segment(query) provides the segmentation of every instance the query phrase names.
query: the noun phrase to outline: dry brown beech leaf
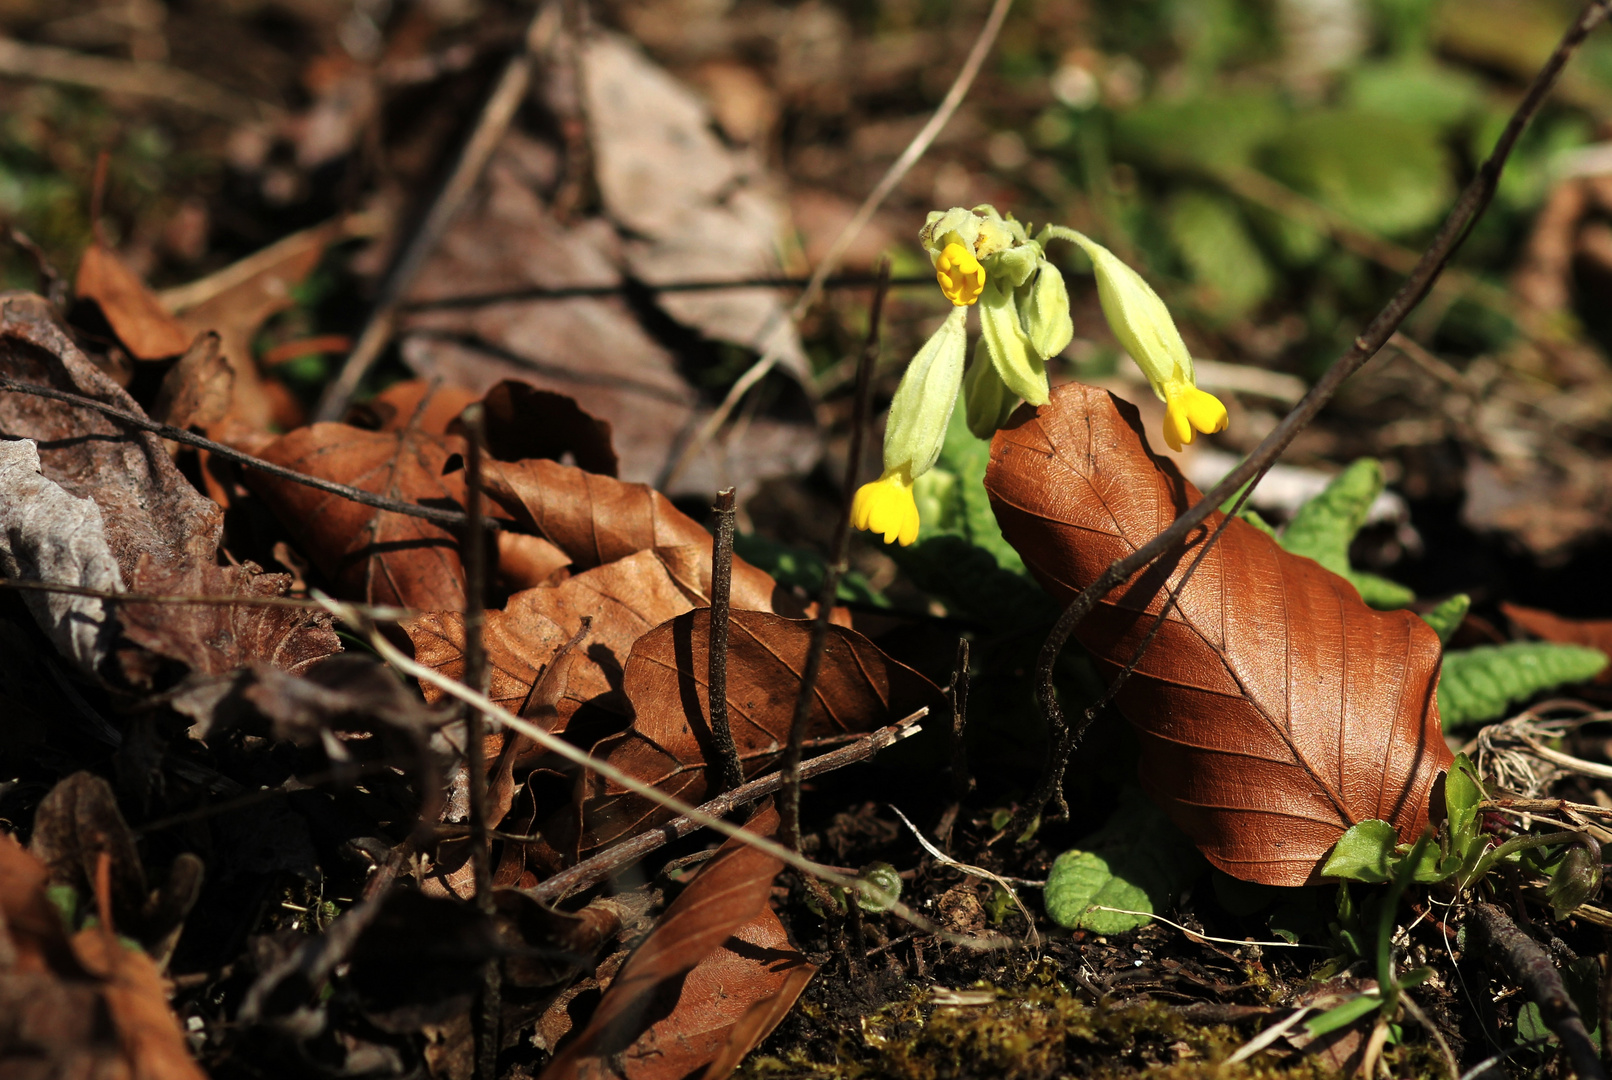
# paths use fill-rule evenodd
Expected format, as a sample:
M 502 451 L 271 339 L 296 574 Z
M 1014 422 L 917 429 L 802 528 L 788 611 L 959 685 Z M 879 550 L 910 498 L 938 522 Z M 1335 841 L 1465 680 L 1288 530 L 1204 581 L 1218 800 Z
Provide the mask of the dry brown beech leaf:
M 596 743 L 591 754 L 685 802 L 699 804 L 709 789 L 708 658 L 709 608 L 693 610 L 655 628 L 636 642 L 625 666 L 622 685 L 636 715 L 630 728 Z M 776 761 L 786 743 L 811 633 L 811 624 L 762 612 L 732 611 L 727 670 L 730 727 L 747 777 L 755 776 Z M 807 739 L 820 740 L 859 734 L 894 722 L 922 707 L 938 708 L 940 692 L 927 678 L 891 659 L 856 631 L 830 625 L 807 728 Z M 673 815 L 661 806 L 590 773 L 583 780 L 583 830 L 575 853 L 584 854 L 669 819 Z M 570 855 L 575 810 L 557 816 L 541 829 L 558 850 Z
M 705 1068 L 705 1080 L 720 1080 L 776 1025 L 816 971 L 790 944 L 778 919 L 768 905 L 772 883 L 782 864 L 777 859 L 730 838 L 666 912 L 657 927 L 615 975 L 588 1024 L 542 1073 L 543 1080 L 573 1080 L 616 1077 L 633 1080 L 682 1080 Z M 752 818 L 746 828 L 766 836 L 776 829 L 778 816 L 769 804 Z
M 270 506 L 307 556 L 349 599 L 433 610 L 463 610 L 465 579 L 456 537 L 444 527 L 422 519 L 375 508 L 249 469 L 244 476 L 248 486 Z M 443 475 L 451 452 L 444 440 L 416 430 L 374 432 L 336 423 L 320 423 L 288 433 L 260 452 L 265 459 L 304 473 L 403 501 L 446 508 L 463 505 L 463 472 Z
M 507 463 L 537 458 L 559 461 L 570 455 L 575 466 L 591 473 L 613 477 L 618 475 L 619 460 L 612 444 L 612 425 L 585 412 L 572 397 L 507 379 L 491 387 L 483 399 L 488 452 Z M 456 425 L 449 429 L 463 434 Z
M 600 697 L 621 689 L 622 671 L 635 642 L 650 630 L 692 607 L 653 552 L 645 551 L 565 579 L 561 584 L 525 590 L 512 596 L 502 611 L 488 611 L 483 632 L 490 673 L 489 696 L 496 702 L 558 733 L 580 705 L 591 702 L 624 714 L 630 711 L 624 700 L 605 702 Z M 456 679 L 463 669 L 463 617 L 459 611 L 430 612 L 402 623 L 420 662 Z M 541 675 L 582 624 L 583 617 L 591 620 L 557 701 L 538 704 L 528 700 Z M 421 688 L 433 704 L 444 694 L 429 683 Z
M 122 584 L 129 592 L 184 596 L 277 596 L 289 586 L 289 576 L 263 573 L 253 565 L 219 565 L 224 516 L 218 506 L 196 491 L 168 456 L 160 440 L 91 410 L 20 393 L 0 393 L 0 438 L 36 440 L 43 475 L 73 496 L 92 499 L 100 509 L 107 546 L 117 563 Z M 182 662 L 197 671 L 216 673 L 258 660 L 293 671 L 341 650 L 327 614 L 261 606 L 161 605 L 123 602 L 114 610 L 125 636 L 149 653 L 121 653 L 124 678 L 143 683 L 156 676 L 150 653 Z M 29 294 L 10 294 L 0 300 L 0 373 L 17 380 L 86 396 L 136 415 L 144 415 L 134 399 L 94 368 L 56 323 L 45 300 Z
M 1501 603 L 1501 610 L 1512 625 L 1532 636 L 1550 642 L 1588 646 L 1612 654 L 1612 619 L 1571 619 L 1547 611 L 1509 603 Z M 1604 684 L 1612 682 L 1612 667 L 1604 670 L 1593 681 Z
M 112 252 L 98 242 L 93 242 L 84 252 L 75 279 L 74 292 L 78 298 L 92 300 L 98 304 L 108 323 L 131 355 L 140 360 L 159 360 L 184 353 L 194 335 L 169 313 L 135 273 Z
M 110 906 L 103 891 L 97 903 L 103 922 L 68 938 L 59 913 L 46 892 L 50 875 L 46 866 L 8 835 L 0 834 L 0 1017 L 0 1075 L 159 1078 L 163 1080 L 206 1080 L 188 1051 L 184 1032 L 169 1005 L 161 972 L 147 954 L 124 944 L 104 923 Z
M 1142 737 L 1142 786 L 1219 869 L 1240 878 L 1284 887 L 1311 883 L 1328 852 L 1346 828 L 1370 818 L 1390 821 L 1407 842 L 1421 833 L 1434 780 L 1452 759 L 1440 732 L 1435 693 L 1441 652 L 1436 633 L 1410 611 L 1375 611 L 1365 606 L 1352 586 L 1308 559 L 1287 554 L 1270 536 L 1234 520 L 1205 558 L 1115 700 Z M 1049 406 L 1021 409 L 994 440 L 985 484 L 1005 536 L 1056 601 L 1065 605 L 1109 565 L 1157 535 L 1201 496 L 1170 463 L 1148 452 L 1135 407 L 1095 388 L 1070 383 L 1055 391 Z M 1142 571 L 1103 600 L 1075 632 L 1110 680 L 1135 655 L 1166 599 L 1223 515 L 1215 512 L 1182 555 Z
M 713 539 L 699 523 L 676 509 L 667 498 L 647 485 L 627 483 L 547 460 L 530 460 L 513 463 L 488 462 L 486 478 L 487 493 L 519 522 L 529 525 L 565 552 L 578 570 L 599 566 L 649 549 L 654 551 L 693 604 L 708 604 Z M 765 573 L 737 557 L 733 559 L 731 607 L 798 617 L 806 612 L 803 605 Z
M 355 426 L 381 431 L 401 431 L 410 427 L 434 435 L 446 434 L 450 423 L 458 417 L 465 407 L 477 400 L 477 394 L 456 386 L 447 386 L 421 378 L 395 383 L 367 402 L 352 406 L 347 412 L 347 421 Z

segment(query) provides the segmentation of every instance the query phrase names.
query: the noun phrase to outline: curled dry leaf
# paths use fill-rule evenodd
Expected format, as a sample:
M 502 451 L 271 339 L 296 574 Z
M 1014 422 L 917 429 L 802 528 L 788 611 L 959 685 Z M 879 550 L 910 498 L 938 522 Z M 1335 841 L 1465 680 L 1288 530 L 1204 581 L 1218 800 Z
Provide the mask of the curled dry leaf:
M 384 511 L 302 485 L 249 470 L 245 475 L 246 484 L 269 505 L 313 563 L 351 599 L 417 608 L 463 610 L 466 581 L 456 538 L 447 528 L 422 519 Z M 408 502 L 442 507 L 463 505 L 463 473 L 444 474 L 451 453 L 444 441 L 413 428 L 377 433 L 337 423 L 320 423 L 289 433 L 261 451 L 263 458 L 297 471 Z
M 1287 887 L 1311 882 L 1328 851 L 1347 827 L 1368 819 L 1388 820 L 1406 841 L 1421 833 L 1434 780 L 1452 759 L 1441 735 L 1435 693 L 1441 649 L 1433 630 L 1409 611 L 1372 611 L 1348 583 L 1304 558 L 1285 553 L 1270 536 L 1234 520 L 1204 559 L 1116 699 L 1142 738 L 1142 786 L 1219 869 L 1246 880 Z M 1055 599 L 1066 604 L 1112 562 L 1143 545 L 1201 497 L 1173 466 L 1147 451 L 1136 409 L 1102 390 L 1070 384 L 1039 410 L 1022 409 L 994 439 L 986 486 L 1004 535 Z M 1111 680 L 1136 653 L 1164 603 L 1223 516 L 1215 513 L 1183 554 L 1141 571 L 1101 602 L 1075 633 Z
M 287 576 L 266 574 L 251 564 L 219 565 L 224 516 L 218 506 L 200 494 L 176 468 L 156 436 L 130 430 L 101 413 L 21 393 L 0 393 L 0 438 L 36 440 L 42 475 L 75 497 L 92 499 L 100 510 L 107 545 L 125 587 L 131 592 L 177 596 L 281 596 L 290 582 Z M 199 672 L 220 672 L 257 660 L 294 671 L 341 648 L 326 615 L 282 608 L 224 605 L 165 605 L 122 602 L 115 611 L 126 637 L 147 652 L 122 650 L 118 657 L 124 679 L 143 684 L 157 677 L 151 654 L 180 662 Z M 94 368 L 55 322 L 44 299 L 28 294 L 11 294 L 0 300 L 0 372 L 11 378 L 92 398 L 134 415 L 143 415 L 138 403 Z
M 402 431 L 410 428 L 434 435 L 446 435 L 450 423 L 458 417 L 465 407 L 478 399 L 474 393 L 457 386 L 446 386 L 421 378 L 395 383 L 367 402 L 351 406 L 346 417 L 354 426 L 381 431 Z
M 487 492 L 519 522 L 526 524 L 563 550 L 578 570 L 595 567 L 650 549 L 660 558 L 680 588 L 694 604 L 708 604 L 713 538 L 700 524 L 676 509 L 667 498 L 647 485 L 623 482 L 544 459 L 509 463 L 488 463 Z M 732 608 L 771 612 L 797 617 L 806 613 L 803 605 L 765 573 L 735 556 L 733 563 L 731 599 Z
M 598 741 L 592 754 L 686 802 L 698 804 L 711 789 L 706 767 L 715 757 L 710 743 L 708 689 L 709 609 L 696 609 L 657 627 L 634 644 L 622 680 L 635 715 L 631 728 Z M 788 737 L 811 634 L 811 624 L 763 612 L 732 611 L 726 686 L 730 726 L 747 778 L 758 774 L 779 758 Z M 808 721 L 807 739 L 818 740 L 857 734 L 889 724 L 923 707 L 939 707 L 939 690 L 923 676 L 891 659 L 856 631 L 830 625 Z M 581 855 L 669 819 L 672 812 L 591 773 L 584 778 L 583 829 L 577 853 Z M 544 825 L 543 832 L 562 851 L 574 829 L 567 814 Z
M 483 634 L 490 674 L 489 694 L 493 700 L 525 717 L 540 720 L 549 730 L 559 732 L 582 704 L 591 703 L 625 715 L 630 711 L 624 700 L 600 700 L 621 689 L 622 671 L 635 642 L 652 628 L 692 608 L 653 551 L 645 551 L 566 579 L 557 586 L 533 588 L 513 595 L 503 610 L 487 612 Z M 462 674 L 464 635 L 461 612 L 430 612 L 400 624 L 414 645 L 417 660 L 456 679 Z M 533 701 L 535 687 L 568 641 L 581 630 L 584 617 L 591 620 L 577 655 L 570 663 L 552 701 Z M 444 695 L 437 687 L 426 685 L 422 689 L 433 704 Z
M 1542 610 L 1504 602 L 1500 607 L 1511 624 L 1530 635 L 1551 642 L 1582 645 L 1598 649 L 1612 656 L 1612 619 L 1570 619 Z M 1612 667 L 1603 670 L 1594 681 L 1604 684 L 1612 682 Z
M 514 462 L 530 459 L 545 459 L 562 462 L 568 454 L 575 466 L 590 473 L 613 477 L 618 474 L 618 458 L 613 446 L 611 424 L 584 411 L 572 397 L 509 379 L 494 385 L 483 398 L 488 451 L 501 461 Z M 463 435 L 457 423 L 449 429 Z
M 720 1080 L 777 1024 L 817 970 L 791 947 L 779 921 L 768 905 L 772 883 L 782 865 L 777 859 L 730 838 L 670 907 L 655 930 L 620 968 L 586 1026 L 543 1072 L 544 1080 L 619 1077 L 635 1080 L 682 1080 L 703 1069 L 705 1080 Z M 769 803 L 745 827 L 764 836 L 776 830 L 778 816 Z
M 94 241 L 82 256 L 75 281 L 74 290 L 77 298 L 95 301 L 126 350 L 138 360 L 157 360 L 180 355 L 190 345 L 193 334 L 172 316 L 138 276 L 109 249 Z

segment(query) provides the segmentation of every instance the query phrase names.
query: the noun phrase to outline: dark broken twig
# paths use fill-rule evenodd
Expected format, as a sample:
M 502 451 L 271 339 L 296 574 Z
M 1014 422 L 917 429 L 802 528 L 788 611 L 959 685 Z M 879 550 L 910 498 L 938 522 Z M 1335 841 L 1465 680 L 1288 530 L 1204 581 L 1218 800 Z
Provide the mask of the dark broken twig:
M 1148 565 L 1178 547 L 1218 506 L 1272 465 L 1301 430 L 1311 423 L 1344 383 L 1387 343 L 1399 326 L 1427 294 L 1494 195 L 1502 169 L 1526 126 L 1543 105 L 1567 62 L 1591 31 L 1607 17 L 1611 0 L 1595 0 L 1574 21 L 1533 80 L 1488 157 L 1460 195 L 1453 208 L 1406 280 L 1344 353 L 1252 453 L 1164 531 L 1126 557 L 1116 560 L 1069 604 L 1046 639 L 1037 662 L 1036 695 L 1052 735 L 1053 747 L 1046 770 L 1020 816 L 1025 820 L 1036 816 L 1061 787 L 1065 767 L 1079 733 L 1072 730 L 1058 703 L 1051 673 L 1071 633 L 1107 594 Z
M 735 520 L 735 490 L 731 487 L 719 493 L 714 508 L 717 528 L 713 545 L 708 648 L 708 696 L 710 732 L 717 761 L 713 763 L 717 774 L 714 789 L 720 791 L 738 787 L 743 781 L 743 768 L 729 723 L 727 693 L 727 671 L 733 543 Z
M 1474 951 L 1498 972 L 1517 984 L 1540 1009 L 1541 1018 L 1559 1038 L 1580 1080 L 1607 1080 L 1607 1073 L 1581 1016 L 1547 951 L 1520 930 L 1505 912 L 1494 904 L 1476 903 L 1468 911 L 1468 930 L 1476 938 Z

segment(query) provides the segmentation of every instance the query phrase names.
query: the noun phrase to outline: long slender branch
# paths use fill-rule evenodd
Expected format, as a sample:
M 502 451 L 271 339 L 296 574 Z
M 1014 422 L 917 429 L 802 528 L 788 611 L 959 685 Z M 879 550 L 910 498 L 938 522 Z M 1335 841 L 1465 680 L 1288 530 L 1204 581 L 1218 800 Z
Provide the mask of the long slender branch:
M 419 227 L 387 277 L 360 337 L 334 380 L 326 388 L 315 409 L 315 420 L 333 420 L 339 417 L 364 376 L 391 340 L 396 324 L 399 302 L 465 203 L 516 114 L 530 84 L 533 62 L 558 29 L 558 9 L 544 4 L 533 17 L 519 53 L 509 60 L 494 90 L 490 94 L 452 172 Z
M 702 425 L 655 486 L 665 489 L 723 426 L 744 395 L 766 375 L 779 359 L 789 328 L 802 319 L 820 297 L 824 283 L 837 268 L 840 260 L 883 202 L 919 160 L 949 122 L 968 93 L 1000 31 L 1013 0 L 996 0 L 959 72 L 933 115 L 872 189 L 816 267 L 804 291 L 785 317 L 779 316 L 766 336 L 763 354 L 730 388 L 722 403 Z
M 1529 87 L 1491 153 L 1464 190 L 1415 268 L 1389 301 L 1302 400 L 1243 461 L 1170 526 L 1130 555 L 1115 561 L 1068 605 L 1044 643 L 1037 665 L 1037 699 L 1052 731 L 1068 731 L 1051 678 L 1054 666 L 1071 633 L 1108 593 L 1146 566 L 1181 544 L 1217 507 L 1250 480 L 1267 469 L 1334 396 L 1342 384 L 1382 348 L 1415 306 L 1424 298 L 1495 193 L 1501 171 L 1522 132 L 1541 107 L 1573 53 L 1593 29 L 1607 17 L 1609 0 L 1598 0 L 1587 7 L 1568 30 Z M 1072 743 L 1057 747 L 1028 805 L 1030 813 L 1039 813 L 1060 785 Z
M 405 313 L 480 306 L 521 301 L 563 300 L 624 295 L 631 288 L 654 293 L 713 292 L 755 289 L 777 289 L 810 286 L 812 279 L 774 276 L 733 279 L 707 279 L 660 283 L 636 281 L 633 285 L 569 286 L 551 288 L 532 286 L 480 293 L 469 293 L 400 303 L 398 310 Z M 878 274 L 839 274 L 820 283 L 820 290 L 858 288 L 876 285 L 879 280 Z M 935 281 L 934 274 L 892 276 L 890 288 L 932 287 Z
M 449 526 L 463 526 L 467 519 L 464 512 L 423 506 L 390 498 L 347 485 L 305 474 L 245 453 L 236 449 L 181 428 L 159 423 L 89 397 L 0 376 L 0 391 L 16 392 L 49 399 L 98 412 L 133 428 L 155 434 L 162 438 L 203 449 L 219 457 L 278 478 L 327 492 L 360 504 Z M 484 522 L 485 529 L 496 530 L 501 526 L 497 519 L 488 518 Z

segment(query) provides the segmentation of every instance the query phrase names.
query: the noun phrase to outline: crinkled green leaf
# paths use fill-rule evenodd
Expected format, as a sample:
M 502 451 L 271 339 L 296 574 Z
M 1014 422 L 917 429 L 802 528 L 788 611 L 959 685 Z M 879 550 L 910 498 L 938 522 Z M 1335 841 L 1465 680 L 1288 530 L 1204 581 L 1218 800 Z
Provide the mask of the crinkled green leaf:
M 1421 616 L 1437 633 L 1441 642 L 1447 644 L 1450 638 L 1463 622 L 1471 606 L 1471 597 L 1464 593 L 1460 593 L 1449 598 Z
M 1259 156 L 1263 167 L 1274 177 L 1336 210 L 1363 227 L 1388 235 L 1399 235 L 1433 224 L 1444 214 L 1455 192 L 1449 163 L 1437 126 L 1360 110 L 1322 110 L 1297 116 L 1284 132 L 1263 147 Z
M 1148 923 L 1148 916 L 1092 909 L 1096 907 L 1124 909 L 1130 912 L 1156 913 L 1206 870 L 1207 864 L 1188 839 L 1137 789 L 1125 789 L 1113 818 L 1100 830 L 1085 839 L 1083 847 L 1060 854 L 1049 873 L 1044 895 L 1048 915 L 1060 925 L 1106 934 L 1122 932 Z
M 1250 234 L 1237 205 L 1224 197 L 1188 190 L 1172 198 L 1166 213 L 1170 235 L 1197 288 L 1193 295 L 1200 307 L 1219 321 L 1232 321 L 1242 318 L 1272 294 L 1275 283 L 1274 273 Z
M 1585 681 L 1597 675 L 1608 663 L 1607 653 L 1583 646 L 1542 642 L 1515 642 L 1445 652 L 1438 687 L 1438 706 L 1445 730 L 1499 718 L 1509 706 L 1553 687 Z
M 1398 843 L 1398 835 L 1393 826 L 1385 821 L 1373 819 L 1358 823 L 1347 830 L 1337 843 L 1320 871 L 1322 876 L 1350 879 L 1370 883 L 1379 883 L 1389 880 L 1392 875 L 1391 861 Z
M 1380 463 L 1374 458 L 1360 458 L 1332 480 L 1324 490 L 1300 507 L 1278 538 L 1283 548 L 1292 553 L 1310 558 L 1352 583 L 1368 605 L 1381 609 L 1404 607 L 1414 600 L 1414 592 L 1385 578 L 1355 569 L 1349 564 L 1349 546 L 1366 519 L 1370 507 L 1383 490 L 1384 480 Z

